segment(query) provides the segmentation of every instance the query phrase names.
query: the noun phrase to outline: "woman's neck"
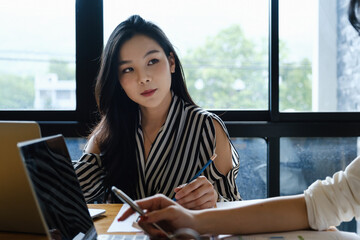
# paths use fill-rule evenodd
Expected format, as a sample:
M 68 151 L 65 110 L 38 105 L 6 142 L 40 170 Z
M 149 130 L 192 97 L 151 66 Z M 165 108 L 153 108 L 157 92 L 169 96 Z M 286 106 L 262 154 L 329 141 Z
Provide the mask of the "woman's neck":
M 168 97 L 164 100 L 162 104 L 155 108 L 148 108 L 140 107 L 141 113 L 141 124 L 144 137 L 143 142 L 144 140 L 144 147 L 145 161 L 147 161 L 151 148 L 157 136 L 160 129 L 165 122 L 168 114 L 171 102 L 172 97 L 170 94 L 170 97 Z
M 145 128 L 151 130 L 157 130 L 165 123 L 170 106 L 172 97 L 170 94 L 170 97 L 165 100 L 162 104 L 155 108 L 150 108 L 140 107 L 141 113 L 141 122 L 142 128 Z

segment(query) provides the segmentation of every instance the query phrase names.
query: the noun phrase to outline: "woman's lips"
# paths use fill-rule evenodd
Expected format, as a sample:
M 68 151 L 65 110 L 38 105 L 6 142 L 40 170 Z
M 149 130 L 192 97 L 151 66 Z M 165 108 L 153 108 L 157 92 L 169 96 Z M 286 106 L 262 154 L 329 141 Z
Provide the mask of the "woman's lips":
M 155 93 L 157 89 L 148 89 L 150 90 L 145 90 L 145 91 L 141 93 L 141 95 L 147 97 L 151 96 Z

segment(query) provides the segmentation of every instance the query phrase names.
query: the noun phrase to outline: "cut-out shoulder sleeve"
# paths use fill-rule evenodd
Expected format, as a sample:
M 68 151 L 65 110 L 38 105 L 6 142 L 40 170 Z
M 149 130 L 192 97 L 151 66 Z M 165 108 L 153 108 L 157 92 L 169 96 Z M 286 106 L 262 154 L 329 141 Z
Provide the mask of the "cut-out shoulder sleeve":
M 216 167 L 214 162 L 206 169 L 205 174 L 209 181 L 213 183 L 215 189 L 218 193 L 219 197 L 218 201 L 232 201 L 241 200 L 241 198 L 235 181 L 239 170 L 239 156 L 231 142 L 225 125 L 221 119 L 217 115 L 213 114 L 205 121 L 203 132 L 202 130 L 203 137 L 203 141 L 200 145 L 200 158 L 202 162 L 206 162 L 212 155 L 215 151 L 216 144 L 215 131 L 213 120 L 216 120 L 222 127 L 228 138 L 230 144 L 232 159 L 232 169 L 224 176 Z
M 82 189 L 86 202 L 91 202 L 98 199 L 102 196 L 104 192 L 104 188 L 103 184 L 105 176 L 105 172 L 102 166 L 100 157 L 98 154 L 88 153 L 84 153 L 78 162 L 74 163 L 74 167 L 79 180 L 80 185 Z

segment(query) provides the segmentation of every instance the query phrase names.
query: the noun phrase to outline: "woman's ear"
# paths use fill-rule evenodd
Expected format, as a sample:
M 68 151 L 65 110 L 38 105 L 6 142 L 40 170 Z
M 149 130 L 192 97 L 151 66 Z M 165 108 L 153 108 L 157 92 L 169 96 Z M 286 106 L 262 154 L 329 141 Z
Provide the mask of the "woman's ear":
M 169 61 L 170 69 L 171 73 L 175 73 L 175 66 L 176 66 L 175 62 L 175 58 L 173 52 L 170 52 L 168 59 Z

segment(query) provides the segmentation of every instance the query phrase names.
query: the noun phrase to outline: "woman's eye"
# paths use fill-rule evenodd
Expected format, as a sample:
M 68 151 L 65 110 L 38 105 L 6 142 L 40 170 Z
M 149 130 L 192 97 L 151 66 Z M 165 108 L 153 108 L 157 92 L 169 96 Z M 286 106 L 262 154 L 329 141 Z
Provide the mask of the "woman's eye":
M 160 61 L 157 59 L 153 59 L 149 61 L 149 65 L 152 65 Z
M 128 73 L 132 71 L 134 69 L 130 68 L 126 68 L 122 70 L 122 73 Z

